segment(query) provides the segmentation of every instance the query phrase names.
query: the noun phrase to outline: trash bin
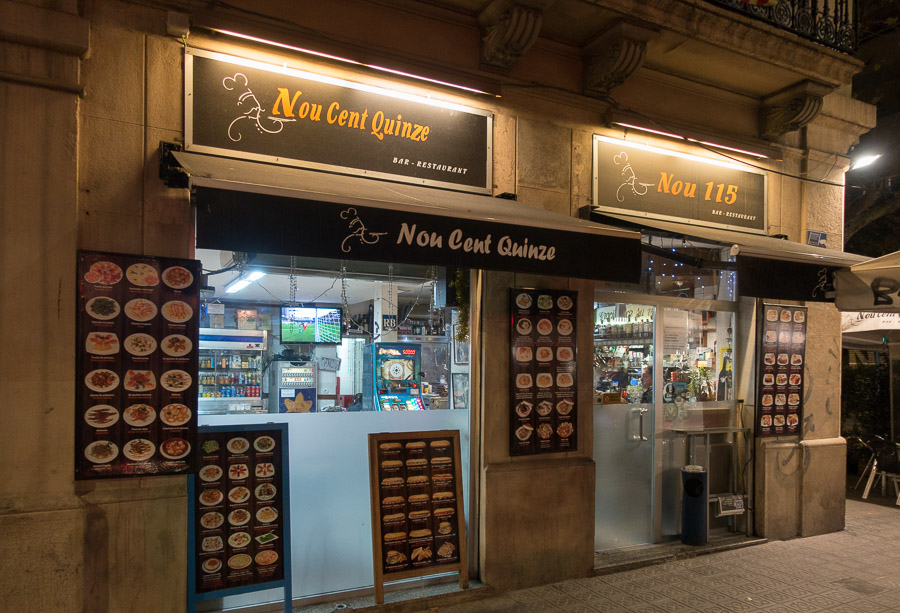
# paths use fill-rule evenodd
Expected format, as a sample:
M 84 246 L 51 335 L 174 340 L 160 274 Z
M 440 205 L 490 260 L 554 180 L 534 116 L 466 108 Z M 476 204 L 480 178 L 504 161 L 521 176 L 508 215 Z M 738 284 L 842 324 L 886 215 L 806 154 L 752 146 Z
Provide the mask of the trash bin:
M 684 544 L 695 545 L 701 545 L 707 543 L 708 511 L 707 473 L 702 466 L 688 465 L 682 469 L 682 482 L 683 486 L 681 539 Z

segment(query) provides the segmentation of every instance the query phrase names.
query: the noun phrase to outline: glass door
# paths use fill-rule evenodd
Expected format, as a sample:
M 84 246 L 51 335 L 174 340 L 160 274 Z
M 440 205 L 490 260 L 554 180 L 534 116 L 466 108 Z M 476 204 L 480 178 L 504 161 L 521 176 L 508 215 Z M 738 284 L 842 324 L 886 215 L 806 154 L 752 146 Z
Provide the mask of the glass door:
M 651 306 L 637 304 L 597 302 L 595 307 L 594 350 L 594 437 L 593 456 L 596 466 L 595 501 L 595 551 L 604 551 L 653 542 L 655 413 L 654 406 L 654 348 L 656 309 Z
M 735 272 L 731 269 L 729 248 L 674 237 L 645 237 L 641 282 L 633 285 L 598 282 L 595 291 L 595 385 L 593 457 L 596 463 L 595 550 L 602 551 L 675 539 L 681 530 L 681 470 L 688 460 L 687 441 L 703 439 L 687 433 L 735 426 L 734 366 L 736 329 Z M 711 492 L 728 492 L 737 467 L 732 465 L 730 442 L 710 445 L 710 450 L 695 449 L 694 458 L 709 457 L 714 469 L 709 475 Z
M 715 466 L 703 466 L 708 472 L 709 493 L 734 491 L 733 475 L 736 467 L 732 466 L 732 441 L 717 442 L 703 449 L 703 437 L 686 438 L 686 433 L 710 431 L 734 426 L 735 405 L 733 372 L 734 344 L 734 312 L 679 308 L 660 307 L 661 331 L 660 353 L 662 372 L 662 415 L 658 449 L 660 465 L 660 531 L 662 536 L 675 536 L 681 531 L 681 500 L 682 494 L 681 469 L 691 457 L 694 464 L 704 464 L 701 458 L 710 457 Z M 688 450 L 689 440 L 695 448 Z

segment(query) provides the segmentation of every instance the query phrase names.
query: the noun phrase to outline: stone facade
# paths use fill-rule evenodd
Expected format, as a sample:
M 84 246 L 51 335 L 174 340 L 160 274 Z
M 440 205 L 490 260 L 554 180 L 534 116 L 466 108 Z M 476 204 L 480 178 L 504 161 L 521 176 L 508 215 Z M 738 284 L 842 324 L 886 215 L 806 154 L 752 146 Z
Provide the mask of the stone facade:
M 198 2 L 171 3 L 55 0 L 20 2 L 0 0 L 0 139 L 3 146 L 0 189 L 0 337 L 9 340 L 0 354 L 0 390 L 7 465 L 0 490 L 0 539 L 6 564 L 0 580 L 0 600 L 9 611 L 183 611 L 186 567 L 186 485 L 183 476 L 73 482 L 75 258 L 78 248 L 190 258 L 193 253 L 193 231 L 187 191 L 166 188 L 158 177 L 158 142 L 183 140 L 183 40 L 167 32 L 168 7 L 178 4 L 197 23 L 222 23 L 342 55 L 360 54 L 449 81 L 457 79 L 502 92 L 502 98 L 463 95 L 351 66 L 226 41 L 201 29 L 192 30 L 189 44 L 274 61 L 290 61 L 307 68 L 444 98 L 494 112 L 494 193 L 513 192 L 524 202 L 569 216 L 591 201 L 591 134 L 622 135 L 608 125 L 610 101 L 582 94 L 581 49 L 548 36 L 530 42 L 500 78 L 479 68 L 479 23 L 466 11 L 439 3 L 342 1 L 326 9 L 309 7 L 305 25 L 328 36 L 314 37 L 287 23 L 206 11 Z M 832 248 L 838 248 L 843 224 L 840 186 L 797 181 L 791 174 L 841 183 L 848 147 L 874 123 L 874 108 L 851 100 L 843 89 L 860 63 L 696 0 L 674 2 L 595 2 L 613 17 L 631 14 L 661 36 L 644 36 L 644 62 L 615 69 L 621 84 L 609 90 L 617 105 L 691 129 L 781 153 L 760 165 L 783 174 L 769 180 L 769 230 L 802 242 L 808 229 L 828 231 Z M 508 338 L 503 331 L 508 287 L 525 286 L 578 289 L 581 329 L 590 329 L 592 284 L 577 280 L 484 272 L 480 321 L 483 393 L 477 413 L 481 464 L 478 560 L 482 579 L 501 590 L 590 574 L 593 559 L 594 465 L 591 459 L 591 411 L 580 412 L 580 451 L 549 458 L 509 458 L 506 434 Z M 843 441 L 840 437 L 840 320 L 832 305 L 810 305 L 810 346 L 808 420 L 801 439 L 756 442 L 756 532 L 771 539 L 818 534 L 843 528 Z M 760 139 L 759 122 L 762 100 L 790 75 L 828 85 L 819 114 L 797 130 Z M 758 70 L 741 86 L 723 75 L 700 82 L 678 69 L 678 57 L 697 61 L 697 39 L 712 49 L 725 49 Z M 752 354 L 744 356 L 738 394 L 747 393 Z M 745 336 L 750 335 L 752 301 L 744 300 L 740 317 Z M 590 378 L 582 377 L 579 399 L 589 407 Z M 709 70 L 724 64 L 713 52 L 705 61 Z M 591 355 L 590 339 L 583 337 L 578 355 Z M 376 19 L 391 26 L 383 31 L 364 26 Z M 537 512 L 553 512 L 553 522 L 537 521 Z M 265 3 L 253 3 L 254 12 L 276 11 Z M 578 369 L 590 371 L 586 356 Z

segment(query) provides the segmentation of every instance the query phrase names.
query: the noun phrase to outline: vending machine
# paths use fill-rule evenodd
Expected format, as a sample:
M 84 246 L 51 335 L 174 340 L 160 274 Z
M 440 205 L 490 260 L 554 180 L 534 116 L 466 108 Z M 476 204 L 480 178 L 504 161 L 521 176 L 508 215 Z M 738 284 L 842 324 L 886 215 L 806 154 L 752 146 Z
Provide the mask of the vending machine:
M 271 365 L 273 376 L 270 388 L 270 402 L 277 403 L 277 409 L 269 412 L 290 413 L 305 413 L 317 411 L 317 391 L 318 387 L 316 362 L 308 362 L 304 363 L 276 360 Z
M 373 343 L 372 348 L 371 374 L 372 386 L 372 403 L 365 402 L 366 406 L 374 406 L 374 410 L 425 410 L 421 395 L 421 346 L 417 344 Z

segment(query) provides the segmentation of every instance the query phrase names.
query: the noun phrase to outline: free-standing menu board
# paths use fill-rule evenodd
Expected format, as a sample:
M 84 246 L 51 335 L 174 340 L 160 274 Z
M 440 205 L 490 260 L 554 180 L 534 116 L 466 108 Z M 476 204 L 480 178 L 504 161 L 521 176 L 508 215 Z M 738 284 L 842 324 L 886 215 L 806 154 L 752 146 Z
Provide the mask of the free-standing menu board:
M 375 580 L 375 601 L 379 604 L 384 601 L 384 582 L 457 570 L 462 589 L 468 586 L 465 521 L 462 493 L 459 430 L 425 432 L 369 434 L 370 489 L 372 514 L 373 556 Z
M 802 421 L 803 385 L 808 312 L 806 307 L 769 304 L 763 304 L 760 314 L 758 349 L 757 382 L 757 405 L 756 436 L 794 435 L 799 433 Z
M 510 454 L 514 456 L 552 452 L 573 451 L 577 449 L 576 305 L 577 291 L 510 289 L 511 334 L 510 379 Z
M 191 260 L 81 251 L 78 255 L 78 296 L 76 358 L 75 479 L 182 473 L 192 471 L 197 418 L 197 360 L 200 262 Z
M 276 587 L 285 587 L 285 611 L 290 609 L 290 550 L 287 424 L 270 424 L 200 427 L 197 440 L 198 471 L 189 479 L 192 483 L 189 503 L 189 602 Z

